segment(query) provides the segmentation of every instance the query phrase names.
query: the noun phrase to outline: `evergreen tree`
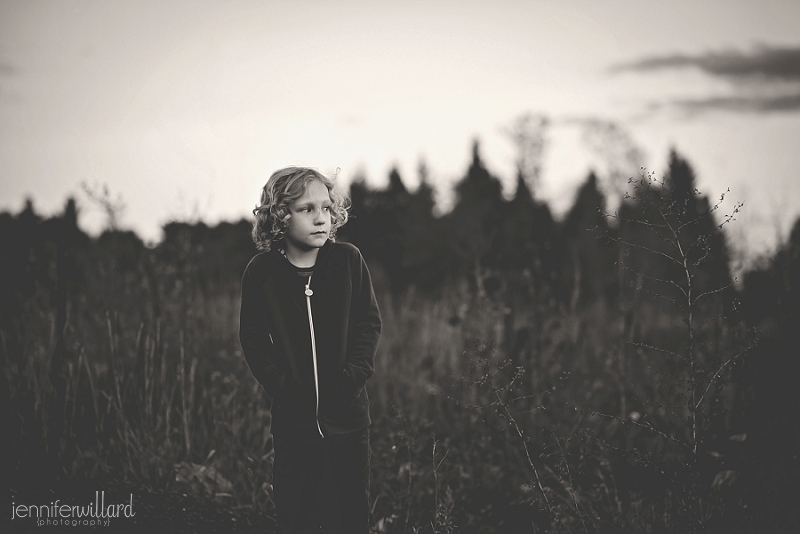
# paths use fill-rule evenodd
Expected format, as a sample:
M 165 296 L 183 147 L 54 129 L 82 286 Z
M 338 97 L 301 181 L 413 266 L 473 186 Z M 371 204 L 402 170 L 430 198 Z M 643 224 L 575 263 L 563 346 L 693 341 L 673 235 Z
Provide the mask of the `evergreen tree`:
M 372 251 L 376 259 L 380 261 L 389 277 L 393 291 L 398 291 L 405 287 L 409 282 L 404 264 L 407 243 L 404 231 L 403 224 L 411 197 L 396 167 L 393 167 L 389 174 L 389 183 L 386 190 L 377 192 L 376 197 L 377 201 L 375 209 L 370 218 L 373 235 Z
M 688 162 L 673 149 L 670 153 L 668 172 L 665 180 L 671 202 L 675 205 L 678 216 L 677 222 L 685 236 L 685 241 L 690 249 L 687 254 L 692 262 L 697 264 L 698 269 L 697 282 L 699 292 L 730 285 L 731 279 L 729 268 L 729 255 L 724 235 L 718 227 L 712 214 L 717 208 L 712 208 L 707 197 L 700 194 L 695 185 L 696 179 L 694 171 Z
M 747 437 L 743 444 L 744 452 L 739 459 L 740 465 L 746 469 L 742 487 L 747 488 L 748 498 L 761 509 L 773 511 L 778 503 L 778 517 L 796 509 L 793 503 L 800 502 L 800 396 L 797 384 L 798 345 L 800 347 L 800 308 L 800 218 L 795 221 L 788 241 L 782 245 L 766 265 L 747 273 L 744 278 L 743 299 L 745 314 L 749 325 L 758 329 L 760 337 L 758 345 L 749 353 L 744 366 L 736 370 L 737 384 L 736 406 L 734 412 L 734 431 Z
M 416 191 L 410 195 L 407 206 L 401 220 L 402 229 L 405 240 L 403 266 L 405 270 L 406 282 L 418 284 L 427 294 L 441 285 L 447 274 L 442 265 L 443 250 L 442 245 L 447 238 L 442 229 L 442 221 L 434 216 L 433 212 L 435 203 L 432 188 L 429 182 L 427 167 L 423 161 L 418 165 L 419 185 Z
M 459 275 L 471 273 L 480 290 L 483 282 L 484 269 L 500 266 L 502 262 L 499 234 L 501 227 L 504 204 L 499 180 L 489 173 L 480 156 L 479 143 L 475 140 L 472 151 L 472 161 L 466 175 L 456 186 L 457 203 L 448 218 L 448 224 L 451 236 L 450 249 L 454 263 L 454 274 Z
M 645 247 L 657 254 L 645 252 L 641 249 L 629 249 L 626 264 L 630 271 L 624 278 L 631 280 L 632 273 L 646 273 L 656 279 L 671 280 L 684 278 L 684 267 L 666 259 L 666 255 L 673 255 L 677 252 L 665 237 L 678 235 L 680 244 L 687 258 L 687 267 L 692 271 L 693 291 L 695 295 L 730 286 L 729 255 L 724 235 L 714 217 L 714 213 L 720 204 L 711 206 L 707 197 L 701 195 L 695 186 L 695 174 L 690 164 L 673 149 L 670 154 L 668 171 L 663 181 L 653 179 L 649 194 L 641 179 L 631 179 L 631 185 L 640 189 L 630 193 L 634 196 L 648 194 L 659 196 L 658 202 L 623 202 L 619 213 L 621 238 L 640 247 Z M 729 307 L 732 302 L 733 291 L 724 291 L 725 305 Z
M 535 235 L 537 230 L 534 220 L 537 207 L 520 169 L 517 176 L 517 185 L 515 195 L 509 203 L 505 211 L 504 224 L 504 230 L 501 237 L 504 241 L 501 255 L 504 267 L 511 270 L 519 270 L 528 269 L 532 266 L 535 253 L 536 242 Z
M 563 224 L 563 231 L 566 249 L 563 272 L 566 278 L 565 285 L 571 288 L 571 303 L 573 308 L 580 303 L 588 303 L 600 298 L 612 297 L 615 292 L 615 276 L 614 272 L 615 250 L 610 240 L 601 236 L 607 236 L 610 230 L 605 213 L 605 197 L 598 187 L 598 179 L 594 172 L 590 172 L 584 184 L 579 188 L 574 205 L 568 213 Z
M 368 259 L 373 257 L 372 246 L 372 239 L 370 215 L 373 208 L 373 194 L 367 185 L 363 176 L 359 175 L 350 183 L 349 195 L 351 203 L 349 222 L 337 232 L 338 239 L 352 243 L 358 247 L 365 258 Z

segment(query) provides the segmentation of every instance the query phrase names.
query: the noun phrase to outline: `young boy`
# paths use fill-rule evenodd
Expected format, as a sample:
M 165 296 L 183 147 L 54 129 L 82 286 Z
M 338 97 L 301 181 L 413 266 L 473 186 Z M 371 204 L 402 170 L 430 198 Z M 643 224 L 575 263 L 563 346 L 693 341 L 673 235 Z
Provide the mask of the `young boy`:
M 261 252 L 252 258 L 243 275 L 240 323 L 240 341 L 250 370 L 273 400 L 272 427 L 274 447 L 273 486 L 277 518 L 282 532 L 318 531 L 320 525 L 310 524 L 314 515 L 319 516 L 325 532 L 368 533 L 369 502 L 369 404 L 365 384 L 374 372 L 373 362 L 381 330 L 380 316 L 368 269 L 358 249 L 351 244 L 334 242 L 336 230 L 348 221 L 344 198 L 335 190 L 333 182 L 313 168 L 291 167 L 274 172 L 263 189 L 260 204 L 254 211 L 253 239 Z

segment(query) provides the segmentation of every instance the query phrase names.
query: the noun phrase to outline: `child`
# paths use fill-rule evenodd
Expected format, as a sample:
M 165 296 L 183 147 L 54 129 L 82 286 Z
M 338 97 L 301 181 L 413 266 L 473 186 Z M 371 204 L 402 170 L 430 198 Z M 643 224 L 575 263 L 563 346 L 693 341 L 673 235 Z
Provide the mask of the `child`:
M 282 532 L 298 532 L 320 526 L 309 524 L 314 513 L 321 514 L 325 532 L 368 533 L 369 447 L 369 404 L 365 384 L 374 372 L 373 362 L 381 331 L 381 320 L 368 269 L 358 249 L 351 244 L 334 242 L 336 230 L 348 221 L 345 200 L 334 188 L 333 182 L 314 169 L 293 166 L 274 172 L 262 190 L 261 203 L 254 211 L 253 239 L 261 252 L 252 258 L 243 275 L 240 323 L 240 341 L 250 370 L 273 400 L 272 429 L 274 444 L 273 488 L 277 518 Z

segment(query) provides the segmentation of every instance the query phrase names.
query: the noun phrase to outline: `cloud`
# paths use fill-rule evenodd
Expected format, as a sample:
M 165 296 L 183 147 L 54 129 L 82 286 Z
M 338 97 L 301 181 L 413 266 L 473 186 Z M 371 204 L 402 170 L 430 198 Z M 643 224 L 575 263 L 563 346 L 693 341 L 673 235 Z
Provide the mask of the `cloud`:
M 651 103 L 651 109 L 674 107 L 692 113 L 713 110 L 743 113 L 783 113 L 800 111 L 800 47 L 781 47 L 761 46 L 748 53 L 735 51 L 717 52 L 708 52 L 700 54 L 675 54 L 645 57 L 632 61 L 611 66 L 608 72 L 615 74 L 629 72 L 638 74 L 661 70 L 670 70 L 694 68 L 709 76 L 724 79 L 730 83 L 734 94 L 708 96 L 704 98 L 676 99 L 666 103 Z
M 698 55 L 675 54 L 671 55 L 646 57 L 631 62 L 614 65 L 609 69 L 612 74 L 628 71 L 641 72 L 689 67 L 694 67 L 709 75 L 729 78 L 761 78 L 767 80 L 800 81 L 800 47 L 784 48 L 763 46 L 748 54 L 735 51 L 719 52 L 709 52 Z
M 690 112 L 697 112 L 707 110 L 718 110 L 738 112 L 770 113 L 800 111 L 800 92 L 793 94 L 773 96 L 729 96 L 711 97 L 703 99 L 685 99 L 671 101 L 673 105 Z

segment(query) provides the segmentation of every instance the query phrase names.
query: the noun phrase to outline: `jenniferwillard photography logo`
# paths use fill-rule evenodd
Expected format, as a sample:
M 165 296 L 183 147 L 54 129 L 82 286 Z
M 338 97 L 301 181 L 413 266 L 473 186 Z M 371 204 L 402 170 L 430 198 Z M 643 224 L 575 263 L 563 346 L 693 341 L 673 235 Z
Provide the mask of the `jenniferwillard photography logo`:
M 12 501 L 12 520 L 23 520 L 27 521 L 34 520 L 37 526 L 109 526 L 112 519 L 124 517 L 134 517 L 132 493 L 128 503 L 106 504 L 105 499 L 105 491 L 96 491 L 94 501 L 87 504 L 63 504 L 60 499 L 42 505 L 30 504 L 17 504 Z

